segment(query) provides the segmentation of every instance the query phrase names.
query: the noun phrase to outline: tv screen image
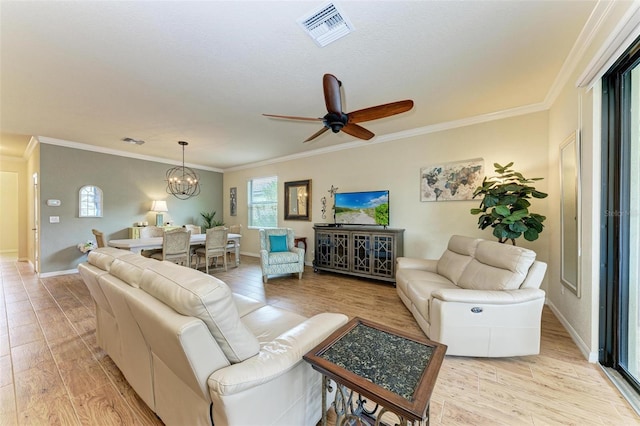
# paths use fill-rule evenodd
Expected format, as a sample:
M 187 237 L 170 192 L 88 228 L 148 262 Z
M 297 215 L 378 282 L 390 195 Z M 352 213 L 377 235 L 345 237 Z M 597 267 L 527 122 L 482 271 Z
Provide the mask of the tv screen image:
M 378 225 L 389 226 L 389 190 L 382 191 L 350 192 L 335 194 L 335 200 L 334 211 L 335 223 L 340 224 L 365 225 Z

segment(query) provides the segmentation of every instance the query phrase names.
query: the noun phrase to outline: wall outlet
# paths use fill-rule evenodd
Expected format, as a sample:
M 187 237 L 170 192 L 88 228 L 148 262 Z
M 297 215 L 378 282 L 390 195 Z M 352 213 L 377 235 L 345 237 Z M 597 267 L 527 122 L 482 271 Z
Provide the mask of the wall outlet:
M 50 216 L 49 219 L 49 223 L 59 223 L 60 221 L 60 220 L 59 216 Z
M 564 286 L 561 286 L 561 294 L 564 295 L 565 291 L 565 290 Z

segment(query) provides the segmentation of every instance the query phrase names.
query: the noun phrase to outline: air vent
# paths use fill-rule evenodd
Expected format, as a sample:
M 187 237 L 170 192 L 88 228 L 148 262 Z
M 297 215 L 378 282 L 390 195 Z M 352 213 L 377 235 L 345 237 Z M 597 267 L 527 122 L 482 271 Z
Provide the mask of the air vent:
M 128 137 L 126 137 L 121 140 L 127 143 L 137 145 L 141 145 L 145 143 L 145 141 L 143 140 L 139 140 Z
M 323 47 L 332 42 L 352 32 L 354 28 L 350 21 L 345 17 L 344 13 L 336 4 L 330 3 L 314 11 L 309 15 L 301 18 L 297 21 L 303 28 L 319 46 Z

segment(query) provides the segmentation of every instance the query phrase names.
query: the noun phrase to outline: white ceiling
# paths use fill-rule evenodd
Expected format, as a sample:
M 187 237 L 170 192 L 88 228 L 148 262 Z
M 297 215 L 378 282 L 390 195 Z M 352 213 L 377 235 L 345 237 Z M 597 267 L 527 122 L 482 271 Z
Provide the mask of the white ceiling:
M 98 150 L 116 150 L 138 155 L 180 160 L 182 153 L 177 140 L 188 140 L 185 162 L 219 170 L 330 147 L 355 141 L 352 136 L 328 132 L 308 144 L 301 142 L 320 128 L 320 123 L 263 118 L 262 113 L 315 117 L 326 114 L 322 88 L 322 74 L 333 73 L 343 82 L 343 109 L 347 112 L 396 100 L 413 99 L 416 107 L 408 113 L 361 124 L 377 135 L 372 141 L 394 138 L 392 134 L 516 108 L 544 105 L 597 1 L 336 1 L 356 28 L 353 33 L 320 49 L 299 26 L 296 20 L 327 3 L 315 1 L 126 1 L 64 1 L 0 1 L 0 137 L 5 155 L 20 155 L 31 135 L 96 146 Z M 128 145 L 121 141 L 124 136 L 147 141 L 143 146 Z

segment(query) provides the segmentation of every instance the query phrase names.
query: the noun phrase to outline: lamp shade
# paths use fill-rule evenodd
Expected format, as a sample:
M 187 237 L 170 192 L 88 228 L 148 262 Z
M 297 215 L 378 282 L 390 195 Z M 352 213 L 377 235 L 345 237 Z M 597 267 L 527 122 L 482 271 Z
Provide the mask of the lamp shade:
M 152 202 L 151 211 L 158 212 L 168 212 L 168 210 L 166 201 L 162 200 L 157 200 Z

